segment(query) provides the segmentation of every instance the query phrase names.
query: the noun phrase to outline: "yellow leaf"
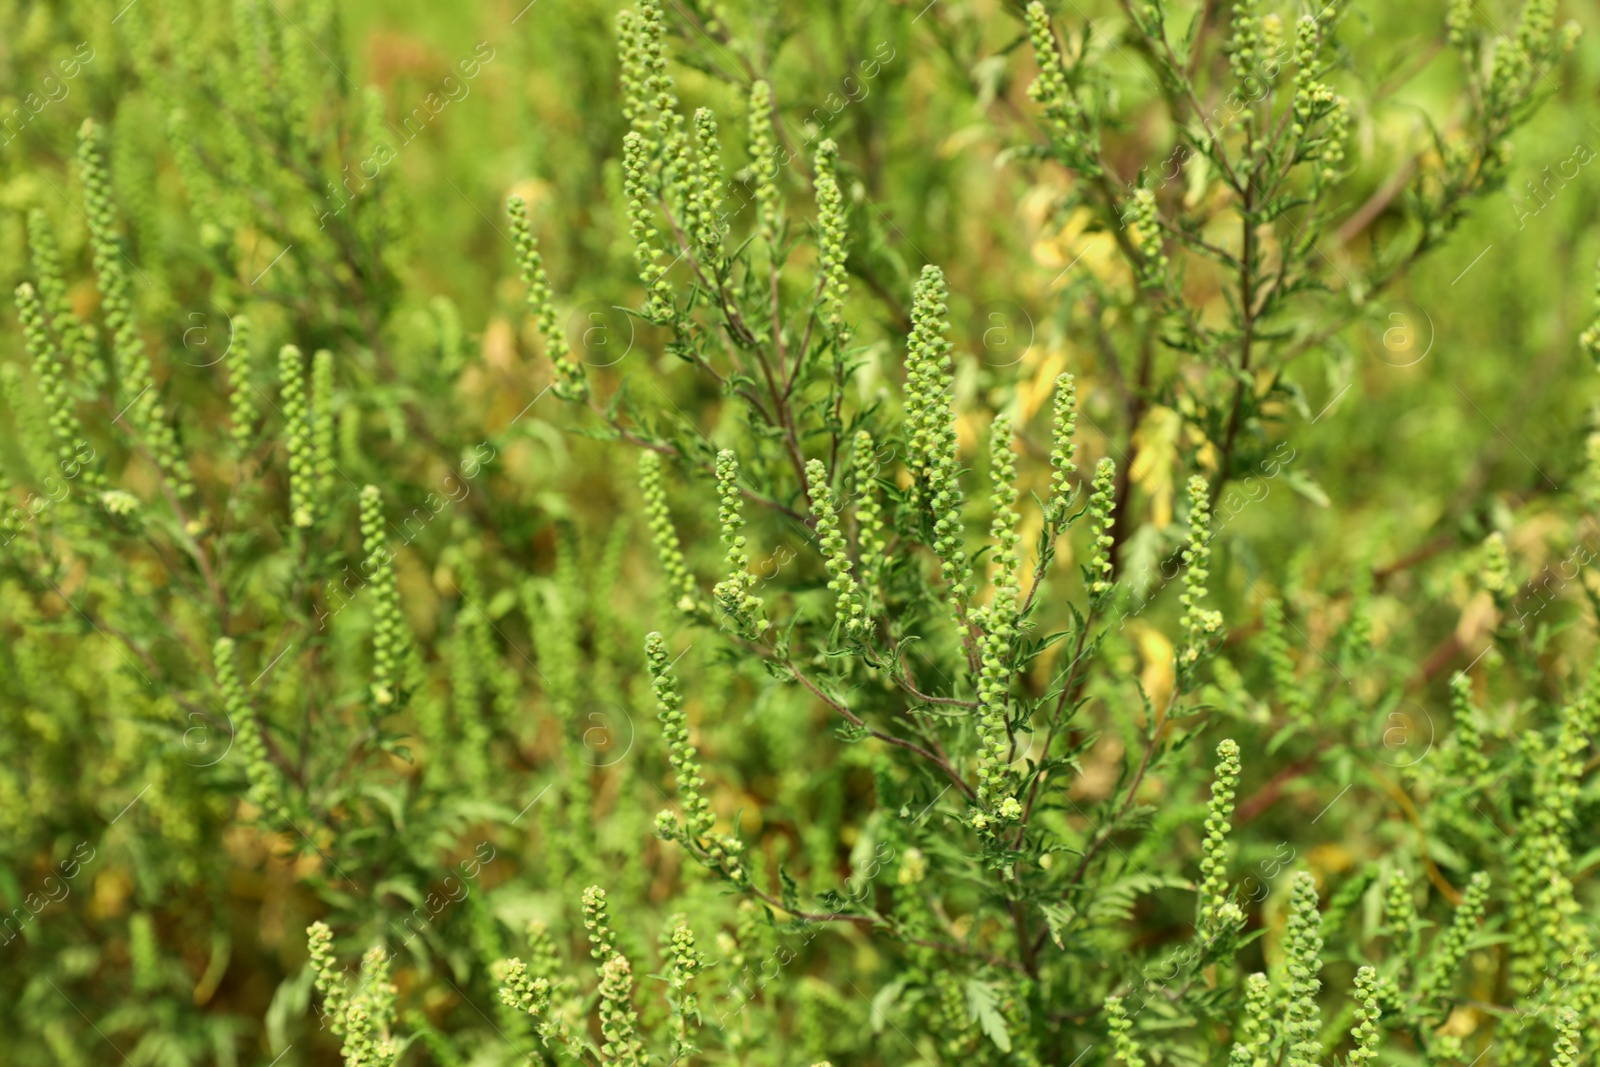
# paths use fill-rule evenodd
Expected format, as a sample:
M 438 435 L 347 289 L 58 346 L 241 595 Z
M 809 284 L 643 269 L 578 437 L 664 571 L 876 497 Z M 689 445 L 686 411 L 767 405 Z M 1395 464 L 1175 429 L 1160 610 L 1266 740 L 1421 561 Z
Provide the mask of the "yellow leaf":
M 981 441 L 986 441 L 990 425 L 989 420 L 973 413 L 958 414 L 956 425 L 958 454 L 963 456 L 972 455 L 977 449 Z
M 125 912 L 124 906 L 133 888 L 132 880 L 126 871 L 116 867 L 106 867 L 95 875 L 91 896 L 86 911 L 91 919 L 103 919 L 116 918 Z
M 1175 682 L 1173 645 L 1164 633 L 1144 621 L 1135 621 L 1127 627 L 1138 651 L 1141 662 L 1140 683 L 1154 708 L 1164 708 L 1171 695 Z
M 1075 801 L 1097 802 L 1110 795 L 1118 780 L 1124 747 L 1118 738 L 1106 735 L 1086 754 L 1081 773 L 1073 777 L 1067 787 L 1069 797 Z
M 1068 367 L 1067 350 L 1054 344 L 1046 349 L 1041 346 L 1035 346 L 1042 354 L 1035 358 L 1031 353 L 1023 359 L 1023 370 L 1033 369 L 1033 373 L 1020 381 L 1017 387 L 1017 425 L 1025 426 L 1053 394 L 1055 389 L 1055 379 Z
M 1038 536 L 1043 524 L 1042 516 L 1037 509 L 1031 508 L 1024 510 L 1018 531 L 1020 537 L 1021 559 L 1020 574 L 1025 575 L 1024 581 L 1031 581 L 1031 576 L 1036 568 L 1038 560 L 1036 550 Z
M 1162 529 L 1171 523 L 1174 491 L 1173 472 L 1177 448 L 1183 425 L 1181 417 L 1174 409 L 1156 405 L 1142 420 L 1133 437 L 1136 455 L 1128 474 L 1131 482 L 1143 490 L 1149 500 L 1152 523 Z
M 1463 608 L 1455 630 L 1456 639 L 1461 648 L 1476 648 L 1493 630 L 1498 621 L 1499 614 L 1490 593 L 1480 589 Z
M 521 197 L 527 205 L 531 218 L 537 218 L 539 209 L 542 204 L 549 196 L 549 183 L 532 178 L 528 178 L 514 184 L 509 191 L 508 195 Z
M 1045 269 L 1061 272 L 1052 280 L 1051 290 L 1058 290 L 1071 283 L 1076 272 L 1086 270 L 1096 277 L 1109 283 L 1127 283 L 1132 280 L 1126 264 L 1119 253 L 1113 235 L 1105 231 L 1087 232 L 1087 227 L 1094 217 L 1088 209 L 1080 208 L 1073 212 L 1056 233 L 1040 237 L 1032 246 L 1034 260 Z
M 1347 848 L 1336 843 L 1326 843 L 1312 848 L 1308 854 L 1307 861 L 1311 868 L 1316 871 L 1340 874 L 1348 870 L 1354 864 L 1355 858 Z
M 484 333 L 481 346 L 484 362 L 488 366 L 499 372 L 510 372 L 514 367 L 515 337 L 511 323 L 506 319 L 497 317 L 490 321 Z

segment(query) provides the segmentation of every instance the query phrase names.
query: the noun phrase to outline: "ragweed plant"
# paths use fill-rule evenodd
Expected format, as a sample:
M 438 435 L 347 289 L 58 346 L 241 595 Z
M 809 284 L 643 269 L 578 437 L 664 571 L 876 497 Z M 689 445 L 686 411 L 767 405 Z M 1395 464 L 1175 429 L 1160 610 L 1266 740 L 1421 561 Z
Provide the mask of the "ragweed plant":
M 1391 325 L 1407 281 L 1475 228 L 1518 169 L 1512 138 L 1581 65 L 1548 0 L 1493 11 L 1236 3 L 803 8 L 644 1 L 610 21 L 585 5 L 451 11 L 449 34 L 483 25 L 477 46 L 351 36 L 372 12 L 317 0 L 144 0 L 120 12 L 91 5 L 0 10 L 24 94 L 3 125 L 0 261 L 18 313 L 0 368 L 4 396 L 0 824 L 4 1014 L 18 1063 L 130 1063 L 1063 1064 L 1581 1063 L 1600 1038 L 1593 904 L 1595 724 L 1591 485 L 1582 432 L 1496 452 L 1445 421 L 1476 381 L 1395 375 L 1406 418 L 1350 412 L 1360 337 L 1381 364 L 1413 364 L 1415 331 Z M 1531 346 L 1568 307 L 1515 294 L 1499 334 L 1451 321 L 1461 373 L 1536 384 L 1541 426 L 1572 424 L 1564 349 Z M 1505 473 L 1531 449 L 1538 479 Z
M 763 708 L 799 702 L 834 716 L 839 744 L 865 747 L 877 802 L 869 842 L 901 860 L 895 886 L 866 886 L 788 848 L 774 854 L 710 824 L 720 773 L 689 740 L 683 697 L 658 634 L 647 651 L 684 816 L 663 811 L 657 832 L 796 934 L 830 922 L 864 933 L 909 968 L 876 1003 L 946 1051 L 997 1062 L 1070 1059 L 1078 1045 L 1060 1040 L 1063 1005 L 1101 1004 L 1120 1060 L 1208 1056 L 1219 1032 L 1243 1025 L 1242 1062 L 1320 1063 L 1326 1052 L 1318 885 L 1308 872 L 1294 876 L 1283 962 L 1263 998 L 1235 961 L 1253 939 L 1229 869 L 1241 745 L 1223 741 L 1199 860 L 1176 867 L 1141 840 L 1180 825 L 1150 807 L 1153 794 L 1184 778 L 1185 752 L 1220 716 L 1213 702 L 1242 667 L 1213 661 L 1230 620 L 1207 602 L 1222 494 L 1271 452 L 1273 412 L 1300 401 L 1283 368 L 1357 319 L 1503 179 L 1509 135 L 1539 96 L 1528 69 L 1504 65 L 1517 48 L 1542 70 L 1567 46 L 1530 6 L 1519 39 L 1496 46 L 1503 71 L 1482 69 L 1477 32 L 1453 28 L 1477 102 L 1460 131 L 1440 134 L 1438 161 L 1405 180 L 1415 228 L 1374 245 L 1359 280 L 1325 298 L 1329 233 L 1355 237 L 1330 195 L 1345 180 L 1354 103 L 1338 90 L 1340 5 L 1304 14 L 1288 35 L 1281 16 L 1241 2 L 1222 31 L 1171 43 L 1165 7 L 1127 8 L 1127 22 L 1190 161 L 1185 183 L 1170 186 L 1112 163 L 1103 147 L 1118 105 L 1090 39 L 1063 42 L 1041 4 L 1026 11 L 1046 140 L 1023 154 L 1074 176 L 1056 210 L 1097 218 L 1127 262 L 1128 288 L 1068 288 L 1115 360 L 1124 342 L 1145 361 L 1127 392 L 1129 449 L 1095 460 L 1093 483 L 1082 486 L 1077 457 L 1117 443 L 1077 439 L 1081 395 L 1070 375 L 1057 380 L 1048 443 L 1031 442 L 1037 403 L 1012 419 L 1020 390 L 990 375 L 980 396 L 959 388 L 946 272 L 928 263 L 910 287 L 903 340 L 863 346 L 848 271 L 861 213 L 840 211 L 846 155 L 830 140 L 810 159 L 780 147 L 773 88 L 758 77 L 747 91 L 742 182 L 714 190 L 727 148 L 707 139 L 688 147 L 689 113 L 667 68 L 664 14 L 652 3 L 621 17 L 624 197 L 644 301 L 635 313 L 726 400 L 711 432 L 642 405 L 630 389 L 586 405 L 600 435 L 643 448 L 643 497 L 673 611 L 660 624 L 713 630 L 725 644 Z M 1188 469 L 1177 639 L 1148 640 L 1147 670 L 1130 685 L 1106 650 L 1143 603 L 1120 580 L 1123 548 L 1145 517 L 1131 516 L 1130 478 L 1162 462 Z M 1106 929 L 1145 893 L 1197 888 L 1196 943 L 1164 983 L 1116 964 Z M 1378 1057 L 1382 1031 L 1431 1009 L 1395 998 L 1408 976 L 1367 966 L 1355 977 L 1351 1061 Z M 715 482 L 725 559 L 710 594 L 665 493 L 668 469 L 690 484 Z M 1163 460 L 1141 452 L 1140 415 L 1153 395 L 1176 413 L 1185 449 Z M 1111 785 L 1087 809 L 1073 799 L 1072 779 L 1110 730 L 1120 737 Z M 1196 304 L 1184 279 L 1200 272 L 1233 286 L 1221 319 Z M 1416 913 L 1390 922 L 1397 960 L 1422 951 Z M 1295 690 L 1295 670 L 1280 627 L 1267 648 L 1279 687 Z M 799 566 L 767 575 L 750 564 L 799 538 Z M 987 506 L 970 443 L 988 426 Z M 1415 1052 L 1448 1057 L 1451 1042 L 1417 1034 L 1406 1039 Z M 1229 91 L 1225 119 L 1202 103 L 1212 78 Z M 1049 470 L 1022 476 L 1017 454 L 1049 456 Z M 950 975 L 966 986 L 968 1011 L 951 1010 Z M 1033 509 L 1020 508 L 1019 482 L 1042 487 Z M 1055 563 L 1061 554 L 1084 560 L 1081 581 Z M 723 205 L 707 242 L 706 205 Z M 1454 960 L 1459 934 L 1435 946 Z M 1132 707 L 1102 719 L 1103 701 Z M 1358 612 L 1348 647 L 1363 645 Z M 1411 882 L 1390 881 L 1394 902 Z

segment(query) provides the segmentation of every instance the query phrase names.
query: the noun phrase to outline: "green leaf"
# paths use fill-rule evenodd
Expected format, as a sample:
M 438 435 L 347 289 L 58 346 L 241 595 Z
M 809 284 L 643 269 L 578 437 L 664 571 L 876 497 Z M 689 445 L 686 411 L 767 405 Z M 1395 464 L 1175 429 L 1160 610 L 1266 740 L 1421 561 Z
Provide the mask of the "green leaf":
M 1040 909 L 1046 918 L 1051 938 L 1059 948 L 1065 948 L 1062 932 L 1069 926 L 1076 916 L 1076 911 L 1070 905 L 1058 904 L 1041 904 Z
M 1285 476 L 1287 484 L 1296 492 L 1321 507 L 1329 507 L 1332 502 L 1320 485 L 1316 481 L 1303 471 L 1289 471 Z
M 967 984 L 967 996 L 969 1015 L 1002 1052 L 1011 1052 L 1011 1042 L 1005 1021 L 998 1008 L 998 1001 L 995 993 L 987 984 L 973 977 Z
M 906 986 L 906 980 L 898 979 L 883 986 L 872 999 L 870 1011 L 870 1025 L 874 1033 L 881 1033 L 888 1021 L 888 1014 Z

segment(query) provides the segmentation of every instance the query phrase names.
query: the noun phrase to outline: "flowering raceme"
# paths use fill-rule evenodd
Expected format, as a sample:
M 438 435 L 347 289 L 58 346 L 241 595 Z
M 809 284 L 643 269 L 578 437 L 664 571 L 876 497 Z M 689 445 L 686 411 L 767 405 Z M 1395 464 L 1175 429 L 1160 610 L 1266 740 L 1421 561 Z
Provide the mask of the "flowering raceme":
M 979 1065 L 1580 1065 L 1600 1042 L 1593 583 L 1600 429 L 1575 424 L 1600 346 L 1592 290 L 1505 288 L 1535 250 L 1545 268 L 1591 254 L 1584 197 L 1540 195 L 1573 248 L 1482 204 L 1538 169 L 1512 152 L 1542 102 L 1565 145 L 1578 38 L 1550 0 L 1516 0 L 1514 18 L 1464 4 L 1289 7 L 1272 2 L 747 9 L 714 0 L 635 0 L 612 20 L 572 5 L 460 6 L 435 41 L 433 15 L 317 0 L 142 0 L 126 9 L 0 9 L 21 108 L 6 125 L 4 266 L 17 315 L 0 362 L 1 430 L 0 918 L 9 1063 L 131 1063 Z M 1393 316 L 1449 337 L 1450 365 L 1393 366 Z M 1002 366 L 979 358 L 984 331 L 1000 321 L 1022 355 Z M 1500 400 L 1539 415 L 1539 435 L 1502 421 Z

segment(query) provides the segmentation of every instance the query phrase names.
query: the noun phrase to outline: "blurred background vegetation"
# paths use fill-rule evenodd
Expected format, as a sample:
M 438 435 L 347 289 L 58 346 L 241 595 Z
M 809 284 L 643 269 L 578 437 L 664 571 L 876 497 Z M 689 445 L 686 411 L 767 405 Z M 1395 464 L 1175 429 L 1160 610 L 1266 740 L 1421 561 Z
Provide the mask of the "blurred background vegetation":
M 358 155 L 332 154 L 300 188 L 205 161 L 222 198 L 241 191 L 282 227 L 241 226 L 219 256 L 167 136 L 174 91 L 199 137 L 224 142 L 240 48 L 233 5 L 211 0 L 0 2 L 0 284 L 29 279 L 27 215 L 41 209 L 57 233 L 76 311 L 98 304 L 75 143 L 84 118 L 102 123 L 127 230 L 140 326 L 201 478 L 217 473 L 228 408 L 221 362 L 230 316 L 249 306 L 262 385 L 280 342 L 333 349 L 343 361 L 338 401 L 361 443 L 340 453 L 353 480 L 380 483 L 395 515 L 409 514 L 486 441 L 496 457 L 465 500 L 426 525 L 398 561 L 402 603 L 423 648 L 486 640 L 500 757 L 491 768 L 457 768 L 428 788 L 398 739 L 363 740 L 359 765 L 313 807 L 342 814 L 308 833 L 259 817 L 216 717 L 206 639 L 153 552 L 119 591 L 94 586 L 115 547 L 86 551 L 54 601 L 13 555 L 0 588 L 0 900 L 14 910 L 86 842 L 94 856 L 26 930 L 0 948 L 1 1063 L 337 1063 L 312 1007 L 303 930 L 315 918 L 361 926 L 352 951 L 426 907 L 426 931 L 403 947 L 413 1023 L 456 1036 L 427 1044 L 434 1062 L 518 1061 L 483 962 L 517 949 L 529 919 L 572 924 L 581 886 L 605 876 L 627 940 L 647 944 L 670 912 L 689 912 L 707 944 L 739 945 L 737 909 L 648 834 L 666 761 L 639 666 L 642 633 L 667 624 L 632 469 L 589 416 L 543 393 L 551 378 L 523 306 L 503 202 L 525 197 L 567 328 L 601 396 L 627 388 L 636 402 L 715 437 L 728 412 L 715 388 L 664 349 L 661 332 L 617 310 L 640 302 L 619 175 L 623 132 L 611 2 L 341 3 L 335 33 L 308 34 L 318 5 L 269 0 L 251 10 L 305 64 L 307 99 L 392 129 L 464 84 L 396 153 L 347 246 L 318 246 L 319 221 L 345 198 L 328 187 Z M 1473 661 L 1496 624 L 1476 545 L 1506 530 L 1518 579 L 1532 581 L 1586 535 L 1571 499 L 1593 505 L 1594 368 L 1574 341 L 1594 311 L 1600 15 L 1569 4 L 1586 37 L 1546 79 L 1551 99 L 1516 138 L 1508 181 L 1399 286 L 1289 368 L 1303 401 L 1278 409 L 1270 438 L 1290 475 L 1260 482 L 1218 542 L 1213 596 L 1231 623 L 1227 649 L 1257 641 L 1266 597 L 1282 598 L 1304 644 L 1327 650 L 1360 602 L 1385 682 L 1340 697 L 1385 717 L 1403 704 L 1407 742 L 1422 751 L 1447 719 L 1445 677 Z M 837 140 L 855 204 L 851 317 L 879 375 L 897 375 L 913 282 L 925 262 L 947 272 L 962 396 L 1018 395 L 1036 413 L 1061 370 L 1077 375 L 1087 459 L 1137 452 L 1125 578 L 1154 585 L 1170 540 L 1185 432 L 1159 396 L 1132 426 L 1082 314 L 1080 278 L 1119 281 L 1112 237 L 1054 209 L 1065 180 L 1017 153 L 1038 135 L 1025 88 L 1034 71 L 1016 8 L 996 0 L 750 5 L 714 33 L 706 4 L 667 4 L 680 97 L 737 123 L 753 73 L 774 83 L 782 133 L 796 147 Z M 706 641 L 684 641 L 693 715 L 717 703 L 713 752 L 727 808 L 769 853 L 850 866 L 871 760 L 833 741 L 825 715 L 763 713 L 762 690 Z M 1377 101 L 1354 115 L 1345 196 L 1361 222 L 1323 241 L 1333 275 L 1368 256 L 1370 236 L 1393 224 L 1393 178 L 1430 162 L 1390 152 L 1463 107 L 1439 4 L 1358 4 L 1341 29 L 1346 81 Z M 1311 748 L 1289 757 L 1237 671 L 1217 678 L 1219 698 L 1262 729 L 1244 747 L 1253 857 L 1289 840 L 1320 874 L 1351 871 L 1408 834 L 1403 806 L 1383 799 L 1392 765 L 1304 766 Z M 773 1036 L 788 1062 L 910 1060 L 913 1048 L 880 1046 L 878 950 L 848 930 L 811 945 L 794 1015 Z M 1131 176 L 1172 142 L 1114 3 L 1063 4 L 1058 24 L 1092 32 L 1123 105 L 1108 155 Z M 1593 654 L 1579 589 L 1529 620 L 1533 694 L 1552 694 Z M 1170 684 L 1171 598 L 1115 635 L 1107 652 L 1154 691 Z M 269 606 L 298 564 L 285 536 L 238 546 L 264 576 L 239 592 L 262 627 L 305 616 Z M 150 654 L 130 671 L 120 632 L 94 631 L 138 596 L 161 603 L 132 638 Z M 716 569 L 715 519 L 704 484 L 701 508 L 678 517 L 693 559 Z M 315 667 L 294 655 L 266 684 L 281 715 Z M 443 879 L 488 855 L 465 898 L 432 908 Z M 588 792 L 548 817 L 537 799 L 576 773 Z M 723 1045 L 737 1063 L 767 1036 L 740 1019 Z M 266 676 L 283 644 L 263 636 L 241 674 Z M 19 463 L 22 409 L 0 429 L 0 461 Z M 0 360 L 25 368 L 20 328 L 8 315 Z M 1091 763 L 1078 796 L 1104 795 L 1113 771 Z M 1217 311 L 1225 295 L 1196 276 L 1187 295 Z M 1357 794 L 1308 827 L 1349 780 Z M 1509 4 L 1484 4 L 1487 23 L 1515 19 Z M 338 508 L 354 521 L 354 489 L 340 484 Z M 283 477 L 265 471 L 260 491 L 276 500 Z

